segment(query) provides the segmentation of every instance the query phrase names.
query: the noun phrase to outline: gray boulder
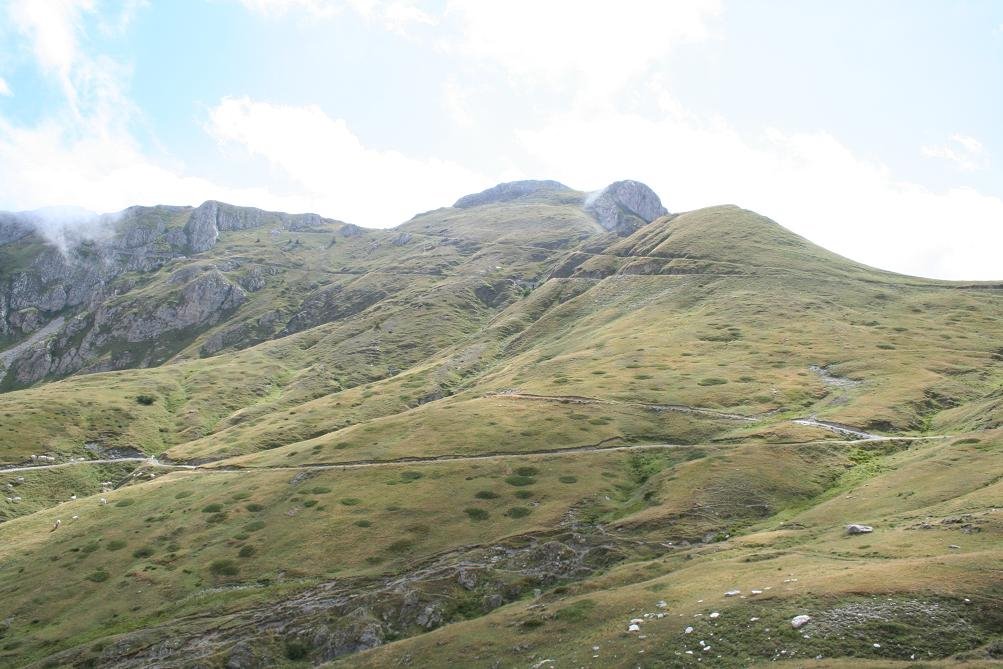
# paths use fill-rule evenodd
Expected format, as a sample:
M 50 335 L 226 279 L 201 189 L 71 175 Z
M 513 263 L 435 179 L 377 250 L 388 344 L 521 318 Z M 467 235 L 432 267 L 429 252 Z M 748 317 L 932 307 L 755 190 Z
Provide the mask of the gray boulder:
M 846 533 L 850 535 L 863 534 L 869 533 L 873 532 L 873 528 L 870 526 L 859 524 L 851 524 L 846 526 Z
M 640 182 L 628 180 L 613 183 L 601 190 L 589 195 L 583 208 L 593 216 L 604 229 L 622 235 L 628 235 L 644 225 L 668 213 L 657 194 L 648 186 Z

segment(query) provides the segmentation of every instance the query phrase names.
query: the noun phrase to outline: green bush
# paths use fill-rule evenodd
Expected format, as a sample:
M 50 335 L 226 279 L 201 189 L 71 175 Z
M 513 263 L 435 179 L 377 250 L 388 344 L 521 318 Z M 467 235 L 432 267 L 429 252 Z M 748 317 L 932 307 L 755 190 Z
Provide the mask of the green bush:
M 126 542 L 123 540 L 112 540 L 107 543 L 105 547 L 107 551 L 115 551 L 120 550 L 126 546 Z
M 146 406 L 152 405 L 155 401 L 155 399 L 152 395 L 141 394 L 136 397 L 137 403 Z
M 401 478 L 405 480 L 415 480 L 419 479 L 423 477 L 423 473 L 416 471 L 405 471 L 401 473 Z
M 464 510 L 464 511 L 472 521 L 482 521 L 487 519 L 490 514 L 486 510 L 478 508 L 472 507 Z
M 540 471 L 536 468 L 531 466 L 524 466 L 516 469 L 515 472 L 517 475 L 522 476 L 529 477 L 537 475 Z
M 512 507 L 504 514 L 512 518 L 521 518 L 527 516 L 531 513 L 530 509 L 526 507 Z
M 510 476 L 505 479 L 506 483 L 516 487 L 531 485 L 536 482 L 534 478 L 530 476 L 518 475 L 519 474 Z
M 331 488 L 323 486 L 316 486 L 309 491 L 313 494 L 324 494 L 329 493 L 333 490 Z
M 344 498 L 340 500 L 341 504 L 348 506 L 354 506 L 360 504 L 362 500 L 358 498 Z
M 237 555 L 241 558 L 247 558 L 253 556 L 256 552 L 255 547 L 248 545 L 244 545 L 240 550 Z
M 221 512 L 223 508 L 222 504 L 216 503 L 212 503 L 202 508 L 202 513 L 216 513 Z
M 372 525 L 371 521 L 363 519 L 361 520 L 354 521 L 354 525 L 359 527 L 366 528 L 371 527 Z
M 303 502 L 303 506 L 308 508 L 314 506 L 318 503 L 318 500 L 314 499 L 310 499 Z
M 102 569 L 99 569 L 87 576 L 87 579 L 91 581 L 96 583 L 100 583 L 108 580 L 110 574 Z
M 252 512 L 258 512 L 264 510 L 265 507 L 261 504 L 255 503 L 250 503 L 245 506 L 245 510 Z
M 130 498 L 124 498 L 115 503 L 115 507 L 124 507 L 132 505 L 134 502 L 134 500 Z
M 239 568 L 233 560 L 224 559 L 213 561 L 210 565 L 209 569 L 212 574 L 219 576 L 236 576 L 239 572 Z
M 474 496 L 479 499 L 495 499 L 499 497 L 497 493 L 487 490 L 477 491 Z
M 728 380 L 719 378 L 705 378 L 698 381 L 698 385 L 703 386 L 709 386 L 726 384 Z
M 309 651 L 305 643 L 297 639 L 293 640 L 287 640 L 285 644 L 285 652 L 287 659 L 294 661 L 302 660 L 306 658 Z
M 559 476 L 559 481 L 563 483 L 570 484 L 576 483 L 578 481 L 577 477 L 570 475 L 565 475 L 560 477 Z
M 152 556 L 154 552 L 152 548 L 144 546 L 135 550 L 133 553 L 133 557 L 143 559 Z
M 182 499 L 191 496 L 193 493 L 190 491 L 180 491 L 182 492 L 178 492 L 175 496 L 175 499 Z
M 514 494 L 517 498 L 522 499 L 528 499 L 532 497 L 534 493 L 530 490 L 517 490 Z

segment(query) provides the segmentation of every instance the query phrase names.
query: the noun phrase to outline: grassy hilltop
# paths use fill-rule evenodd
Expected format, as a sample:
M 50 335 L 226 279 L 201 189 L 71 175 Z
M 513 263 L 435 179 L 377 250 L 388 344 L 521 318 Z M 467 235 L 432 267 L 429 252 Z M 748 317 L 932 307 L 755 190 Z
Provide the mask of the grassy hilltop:
M 0 394 L 0 466 L 17 469 L 0 474 L 0 666 L 287 666 L 582 667 L 745 666 L 775 661 L 801 666 L 985 665 L 1003 658 L 1003 284 L 934 281 L 879 271 L 830 253 L 758 214 L 730 205 L 642 220 L 631 212 L 614 227 L 582 208 L 583 194 L 548 181 L 521 189 L 485 192 L 381 232 L 279 215 L 221 229 L 213 245 L 107 279 L 119 288 L 101 297 L 104 336 L 81 367 L 51 365 L 43 378 Z M 151 340 L 117 325 L 190 315 L 192 306 L 151 313 L 149 305 L 187 304 L 194 286 L 238 286 L 243 296 L 224 310 Z M 28 277 L 44 244 L 26 236 L 0 247 Z M 56 360 L 71 340 L 12 331 L 7 346 L 33 347 Z M 85 306 L 41 314 L 57 324 L 90 318 Z M 164 235 L 180 229 L 190 209 L 175 208 Z M 872 533 L 847 535 L 850 522 L 871 525 Z M 812 620 L 799 630 L 789 624 L 800 613 Z

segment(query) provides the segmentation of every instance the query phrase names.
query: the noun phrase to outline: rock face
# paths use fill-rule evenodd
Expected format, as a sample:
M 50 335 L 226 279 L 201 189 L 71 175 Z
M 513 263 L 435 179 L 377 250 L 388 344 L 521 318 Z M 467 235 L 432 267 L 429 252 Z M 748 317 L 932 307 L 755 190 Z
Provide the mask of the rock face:
M 334 223 L 341 224 L 342 222 L 323 218 L 316 214 L 288 214 L 281 212 L 270 212 L 250 207 L 240 207 L 214 201 L 207 201 L 194 210 L 184 228 L 184 232 L 189 250 L 194 253 L 201 253 L 213 247 L 221 231 L 231 231 L 262 227 L 266 225 L 296 231 L 306 231 Z
M 458 199 L 453 206 L 457 208 L 468 208 L 493 203 L 506 202 L 546 192 L 559 192 L 563 191 L 574 192 L 570 188 L 556 181 L 548 180 L 525 180 L 499 184 L 479 193 L 467 195 Z
M 337 232 L 344 236 L 362 235 L 362 229 L 313 214 L 287 214 L 209 201 L 196 208 L 167 206 L 132 207 L 113 215 L 94 216 L 82 227 L 53 230 L 37 211 L 20 214 L 0 213 L 0 389 L 29 385 L 47 377 L 62 376 L 82 370 L 93 371 L 156 364 L 168 358 L 199 333 L 234 313 L 247 299 L 248 293 L 262 289 L 275 268 L 254 266 L 241 269 L 242 260 L 230 257 L 211 266 L 193 259 L 169 275 L 156 301 L 129 293 L 146 285 L 167 265 L 213 248 L 223 232 L 268 226 L 270 230 Z M 221 348 L 257 336 L 247 328 L 225 333 L 207 349 Z M 263 329 L 272 326 L 260 318 Z
M 630 234 L 640 227 L 668 213 L 655 192 L 643 183 L 630 180 L 616 182 L 597 192 L 590 194 L 584 205 L 585 210 L 592 215 L 604 229 L 622 235 Z

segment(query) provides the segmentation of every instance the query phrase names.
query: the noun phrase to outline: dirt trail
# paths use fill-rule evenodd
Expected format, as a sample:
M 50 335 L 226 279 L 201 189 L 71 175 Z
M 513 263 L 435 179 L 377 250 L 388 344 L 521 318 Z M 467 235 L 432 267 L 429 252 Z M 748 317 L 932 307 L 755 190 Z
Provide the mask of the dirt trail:
M 893 439 L 902 437 L 890 437 L 866 432 L 853 427 L 838 423 L 827 421 L 820 421 L 814 415 L 807 418 L 793 419 L 791 422 L 802 425 L 816 427 L 828 430 L 844 436 L 856 437 L 863 441 L 884 440 Z
M 603 399 L 583 396 L 556 396 L 522 393 L 515 391 L 503 391 L 487 395 L 493 397 L 519 399 L 535 401 L 550 401 L 563 403 L 586 404 L 597 404 L 627 406 L 634 406 L 657 411 L 670 411 L 695 414 L 724 419 L 751 422 L 761 419 L 756 416 L 750 416 L 681 404 L 656 404 Z
M 288 471 L 319 470 L 347 470 L 364 468 L 432 464 L 443 462 L 456 462 L 479 461 L 495 459 L 515 459 L 530 456 L 559 456 L 593 452 L 613 452 L 697 448 L 715 444 L 642 444 L 607 446 L 601 445 L 620 438 L 612 438 L 598 444 L 555 449 L 512 452 L 497 452 L 472 455 L 447 454 L 438 456 L 416 457 L 408 457 L 386 460 L 364 460 L 335 463 L 310 463 L 298 465 L 278 465 L 244 466 L 216 463 L 220 466 L 202 465 L 201 466 L 161 464 L 161 467 L 193 470 L 202 473 L 238 473 L 265 470 Z M 922 441 L 949 438 L 945 436 L 920 436 L 918 437 L 893 437 L 897 439 L 907 441 Z M 804 443 L 837 443 L 850 445 L 874 440 L 874 437 L 848 440 Z M 884 440 L 892 437 L 879 437 Z
M 143 463 L 149 466 L 158 467 L 167 467 L 179 469 L 197 469 L 195 465 L 167 463 L 161 463 L 156 457 L 145 456 L 143 457 L 128 457 L 104 459 L 84 459 L 46 465 L 4 466 L 0 466 L 0 475 L 7 473 L 57 469 L 80 465 L 113 464 L 128 462 Z

